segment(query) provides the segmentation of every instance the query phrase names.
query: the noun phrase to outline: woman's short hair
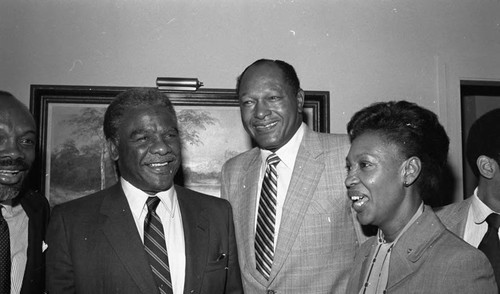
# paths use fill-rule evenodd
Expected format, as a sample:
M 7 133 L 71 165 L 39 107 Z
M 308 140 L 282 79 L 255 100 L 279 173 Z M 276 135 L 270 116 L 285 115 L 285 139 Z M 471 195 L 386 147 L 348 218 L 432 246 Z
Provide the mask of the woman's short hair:
M 177 122 L 176 114 L 172 104 L 168 97 L 157 89 L 151 88 L 132 88 L 121 93 L 111 102 L 106 111 L 104 116 L 103 129 L 106 139 L 117 139 L 118 129 L 121 123 L 122 118 L 125 112 L 131 109 L 148 106 L 155 106 L 166 107 L 168 114 L 174 117 L 174 121 Z
M 375 103 L 355 113 L 347 125 L 347 131 L 351 142 L 361 135 L 366 132 L 375 132 L 379 134 L 386 140 L 398 146 L 402 156 L 406 158 L 414 156 L 418 157 L 422 163 L 422 170 L 416 182 L 417 187 L 420 193 L 422 198 L 434 197 L 439 191 L 440 182 L 446 167 L 449 145 L 449 139 L 443 127 L 439 122 L 438 117 L 431 111 L 417 105 L 417 104 L 405 101 L 391 101 L 385 102 Z

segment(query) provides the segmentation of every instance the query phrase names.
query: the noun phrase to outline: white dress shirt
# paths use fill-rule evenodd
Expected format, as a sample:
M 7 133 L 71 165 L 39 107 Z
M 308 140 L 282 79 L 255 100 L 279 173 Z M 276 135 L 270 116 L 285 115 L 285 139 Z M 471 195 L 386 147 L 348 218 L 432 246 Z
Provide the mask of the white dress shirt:
M 20 293 L 21 289 L 27 261 L 28 237 L 28 232 L 29 218 L 20 203 L 12 207 L 12 201 L 9 200 L 2 203 L 0 207 L 3 215 L 8 225 L 10 240 L 11 262 L 11 294 L 15 294 Z
M 175 294 L 179 294 L 183 293 L 184 287 L 186 262 L 184 233 L 181 214 L 176 192 L 173 186 L 168 190 L 155 194 L 161 201 L 156 209 L 156 214 L 160 217 L 164 231 L 168 256 L 173 292 Z M 135 187 L 121 177 L 120 181 L 134 218 L 141 239 L 144 241 L 144 223 L 148 210 L 146 203 L 147 198 L 152 196 Z
M 298 130 L 290 140 L 283 146 L 275 152 L 281 160 L 277 166 L 278 181 L 277 186 L 277 196 L 276 219 L 274 239 L 274 249 L 276 249 L 283 208 L 286 196 L 291 179 L 297 155 L 304 133 L 306 126 L 303 122 Z M 259 186 L 257 198 L 255 218 L 254 220 L 255 228 L 256 230 L 257 223 L 258 209 L 263 179 L 266 171 L 266 159 L 272 152 L 268 150 L 262 149 L 261 150 L 262 163 L 259 180 Z
M 464 240 L 473 246 L 477 248 L 486 233 L 488 229 L 488 225 L 485 220 L 492 213 L 497 213 L 492 210 L 483 202 L 478 198 L 477 193 L 478 188 L 476 187 L 474 194 L 470 197 L 472 198 L 471 203 L 468 214 L 464 234 Z

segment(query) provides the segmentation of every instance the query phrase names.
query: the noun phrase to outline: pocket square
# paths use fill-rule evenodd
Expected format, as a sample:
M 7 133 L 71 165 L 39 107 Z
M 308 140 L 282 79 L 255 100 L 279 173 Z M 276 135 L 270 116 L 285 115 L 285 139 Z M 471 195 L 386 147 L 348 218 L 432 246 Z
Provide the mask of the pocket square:
M 48 246 L 43 240 L 42 243 L 42 254 L 48 247 Z

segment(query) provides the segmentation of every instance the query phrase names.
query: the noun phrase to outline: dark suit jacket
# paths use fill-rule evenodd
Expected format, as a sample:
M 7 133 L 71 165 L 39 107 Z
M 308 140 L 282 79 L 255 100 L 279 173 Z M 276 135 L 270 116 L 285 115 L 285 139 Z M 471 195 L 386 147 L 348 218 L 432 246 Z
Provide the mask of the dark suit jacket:
M 37 193 L 32 191 L 28 191 L 19 196 L 19 201 L 29 218 L 28 231 L 28 239 L 27 262 L 20 294 L 43 293 L 44 289 L 45 270 L 44 255 L 42 251 L 42 246 L 49 217 L 50 211 L 49 205 L 47 199 Z
M 392 251 L 389 268 L 389 275 L 387 287 L 387 293 L 420 293 L 424 294 L 439 293 L 497 293 L 496 283 L 493 275 L 493 271 L 489 262 L 482 252 L 471 246 L 446 229 L 429 206 L 425 206 L 423 214 L 416 220 L 400 238 Z M 377 245 L 376 236 L 371 238 L 362 245 L 356 255 L 355 265 L 351 273 L 346 294 L 358 294 L 363 284 L 371 263 L 370 253 L 373 247 Z
M 118 293 L 138 293 L 149 294 L 158 292 L 144 248 L 127 201 L 119 183 L 105 190 L 55 207 L 50 222 L 47 235 L 48 248 L 47 253 L 47 288 L 50 293 L 101 293 L 105 294 Z M 233 224 L 231 207 L 227 201 L 195 192 L 181 187 L 175 186 L 181 212 L 185 237 L 186 255 L 186 273 L 184 293 L 241 293 L 241 282 Z M 227 257 L 217 261 L 221 253 L 225 253 Z

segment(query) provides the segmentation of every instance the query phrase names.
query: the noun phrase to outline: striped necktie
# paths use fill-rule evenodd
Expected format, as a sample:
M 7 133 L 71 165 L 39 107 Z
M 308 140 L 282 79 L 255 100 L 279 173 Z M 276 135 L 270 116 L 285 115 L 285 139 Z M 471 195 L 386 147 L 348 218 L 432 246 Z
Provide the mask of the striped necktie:
M 277 189 L 277 179 L 278 177 L 276 167 L 280 161 L 280 159 L 276 154 L 272 153 L 266 160 L 267 166 L 265 175 L 263 180 L 260 199 L 259 203 L 255 241 L 256 269 L 268 280 L 270 275 L 274 256 L 274 241 L 276 217 Z
M 160 218 L 156 213 L 156 209 L 160 201 L 159 197 L 149 197 L 146 202 L 148 209 L 144 224 L 144 246 L 147 253 L 156 284 L 158 286 L 160 294 L 173 294 L 170 273 L 164 231 Z
M 11 269 L 10 242 L 9 230 L 8 225 L 2 214 L 1 208 L 3 208 L 0 204 L 0 293 L 10 293 L 10 289 L 11 275 L 10 273 Z

